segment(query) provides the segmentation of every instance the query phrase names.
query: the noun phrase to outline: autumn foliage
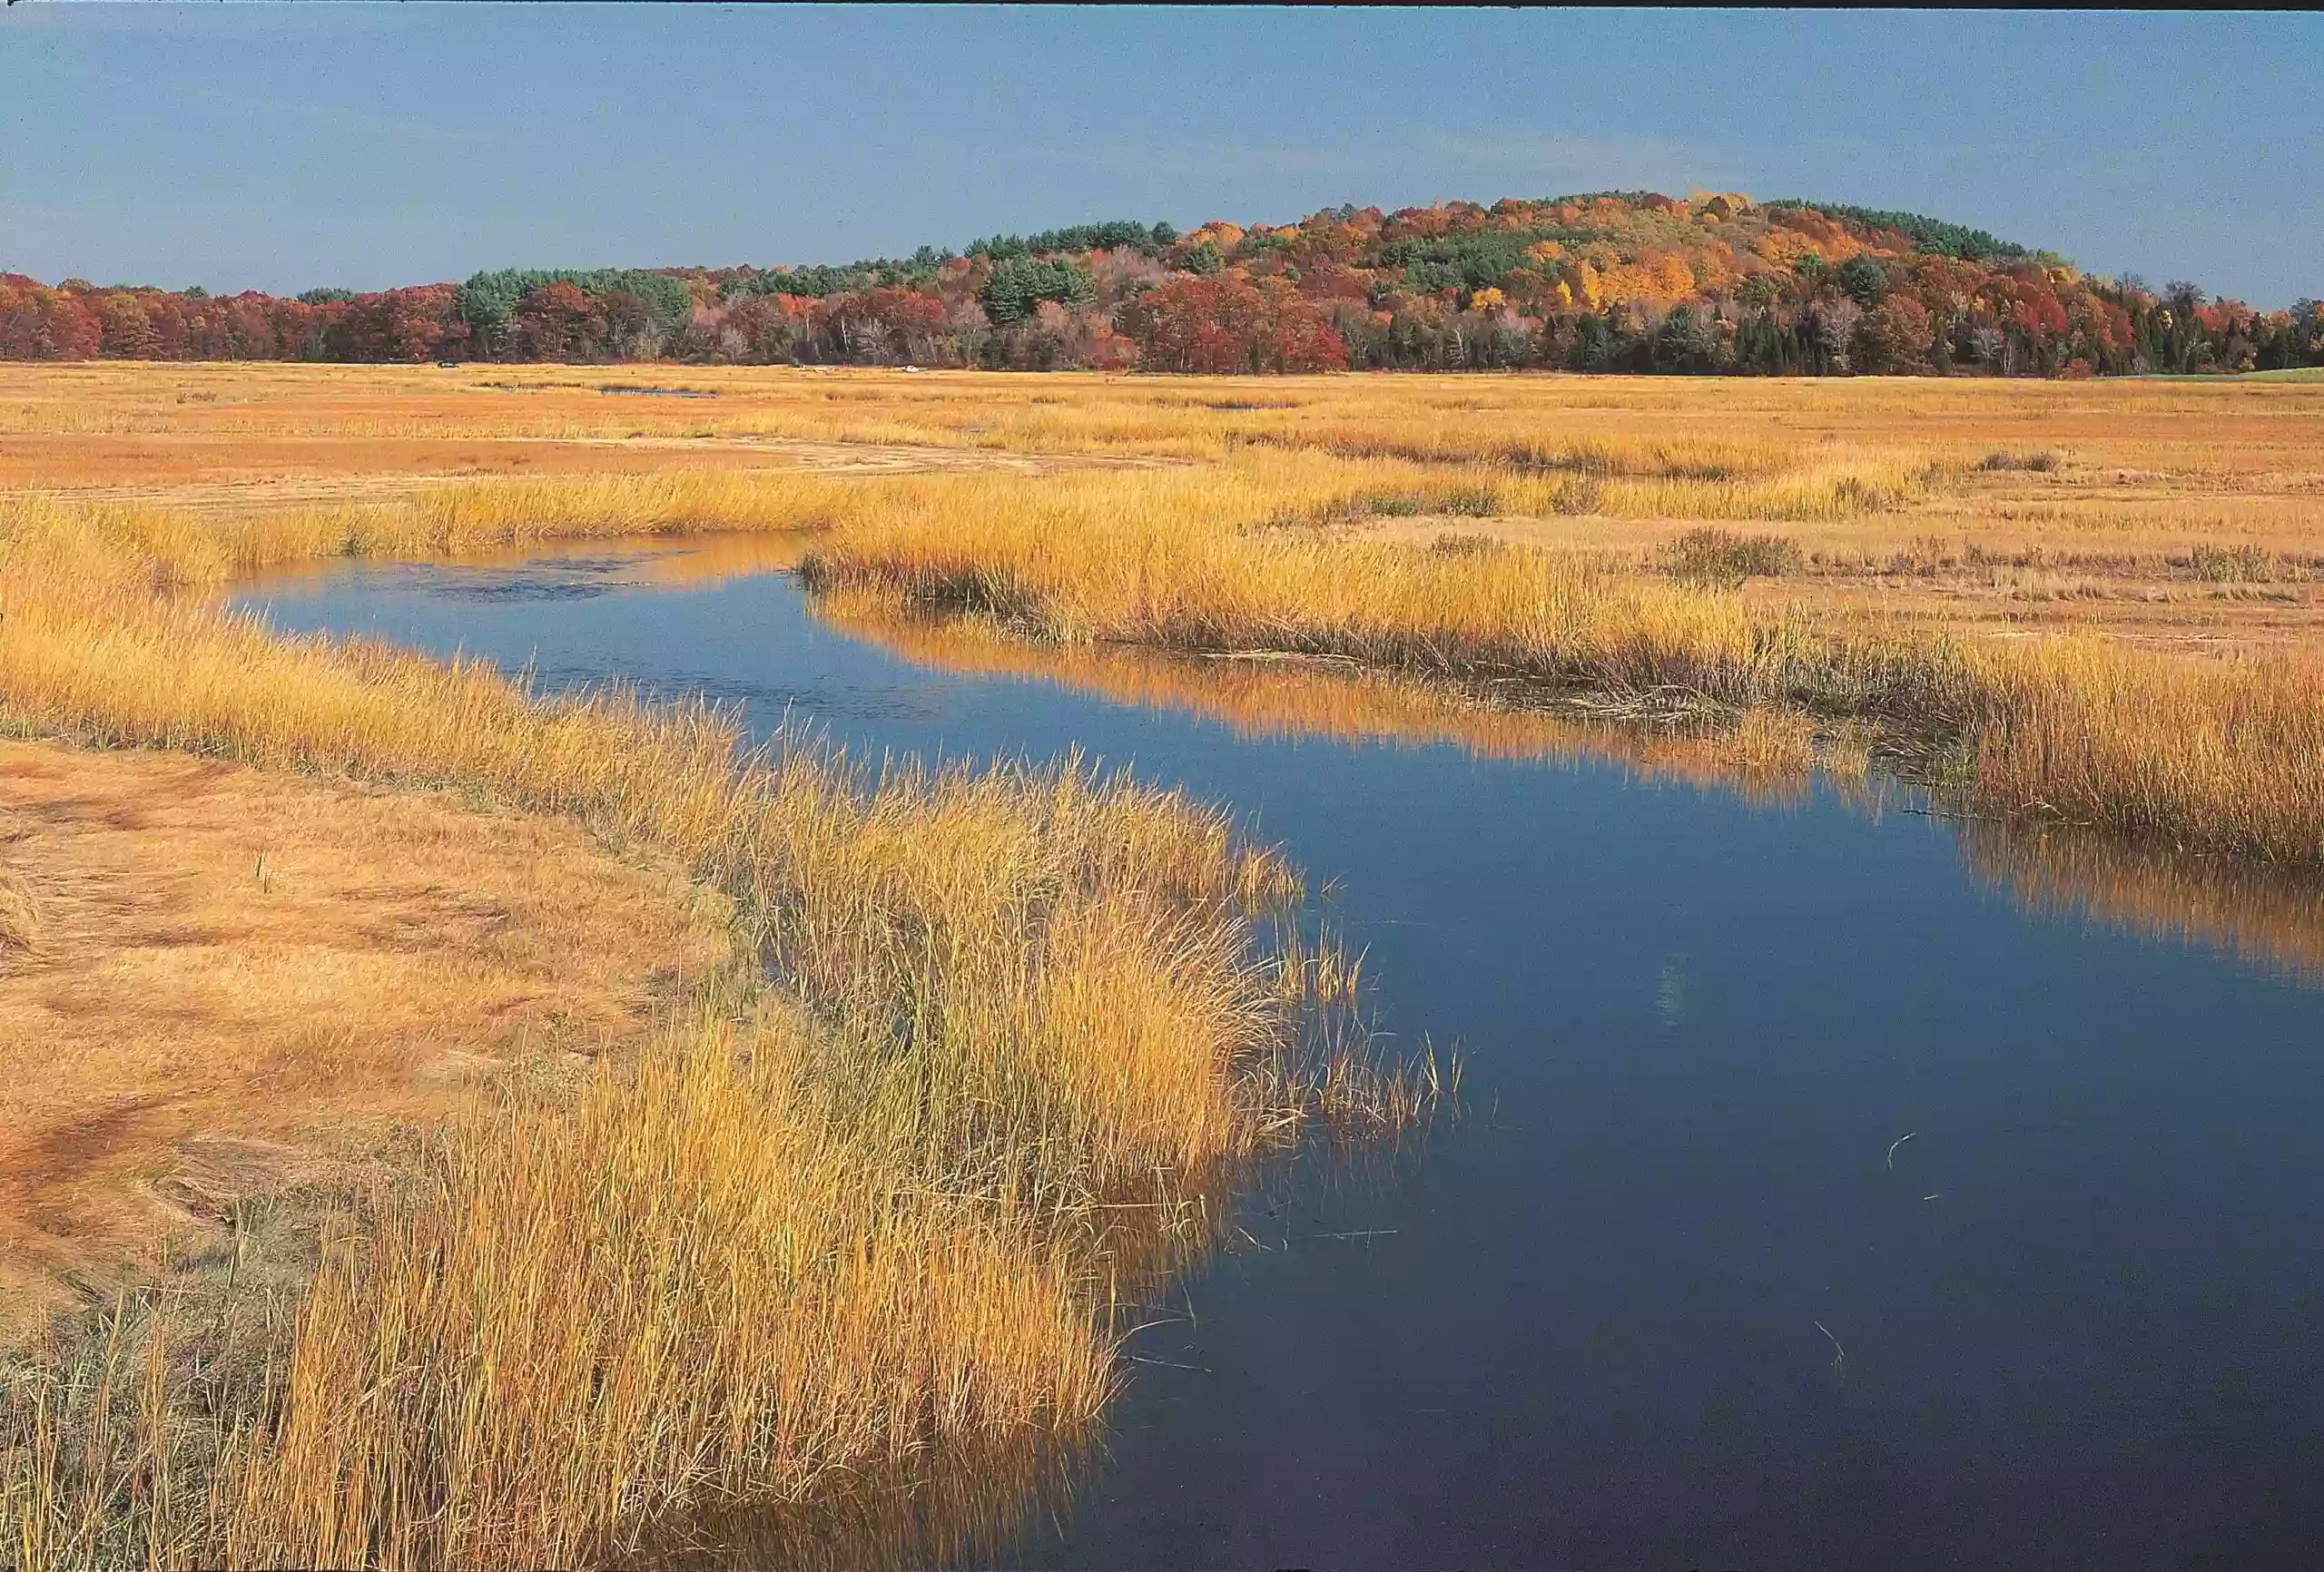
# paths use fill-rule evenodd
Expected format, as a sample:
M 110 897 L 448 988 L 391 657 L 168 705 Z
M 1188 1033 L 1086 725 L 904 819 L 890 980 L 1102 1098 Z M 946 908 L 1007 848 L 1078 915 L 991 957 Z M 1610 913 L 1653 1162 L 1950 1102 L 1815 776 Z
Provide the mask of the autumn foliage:
M 964 256 L 936 251 L 835 266 L 481 273 L 467 281 L 361 294 L 321 289 L 292 300 L 0 278 L 0 359 L 614 361 L 832 364 L 1219 373 L 1516 368 L 1752 374 L 1978 374 L 2044 377 L 2245 370 L 2324 364 L 2324 308 L 2310 300 L 2275 312 L 2211 298 L 2193 285 L 2085 276 L 2062 258 L 1914 214 L 1710 194 L 1629 192 L 1399 210 L 1329 208 L 1289 227 L 1212 222 L 1193 232 L 1124 221 L 974 241 Z
M 1196 373 L 1310 372 L 1347 368 L 1346 348 L 1318 304 L 1280 278 L 1250 279 L 1230 274 L 1176 278 L 1137 296 L 1124 309 L 1128 327 L 1140 348 L 1142 366 L 1150 370 Z

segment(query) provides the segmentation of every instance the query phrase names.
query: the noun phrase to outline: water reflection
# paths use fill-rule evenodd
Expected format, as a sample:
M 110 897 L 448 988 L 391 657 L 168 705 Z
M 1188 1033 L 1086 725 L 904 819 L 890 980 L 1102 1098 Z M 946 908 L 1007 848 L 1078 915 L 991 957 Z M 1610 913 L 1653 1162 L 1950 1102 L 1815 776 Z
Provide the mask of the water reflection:
M 2140 935 L 2199 943 L 2230 953 L 2263 970 L 2297 980 L 2324 981 L 2324 882 L 2299 870 L 2224 858 L 2194 857 L 2163 846 L 2129 842 L 2065 827 L 1974 821 L 1960 826 L 1965 860 L 1979 877 L 2005 890 L 2026 909 L 2045 915 L 2077 916 Z
M 1801 739 L 1738 737 L 1732 729 L 1654 727 L 1581 719 L 1468 691 L 1323 662 L 1202 659 L 1125 647 L 1032 645 L 971 620 L 919 621 L 898 618 L 873 603 L 831 596 L 809 603 L 812 615 L 915 663 L 949 673 L 1048 681 L 1078 688 L 1118 704 L 1173 710 L 1218 720 L 1246 738 L 1324 737 L 1353 745 L 1457 746 L 1479 760 L 1590 761 L 1617 765 L 1634 780 L 1722 790 L 1763 811 L 1797 807 L 1816 782 L 1873 818 L 1895 809 L 1925 811 L 1924 795 L 1870 771 L 1861 753 L 1817 753 Z M 2199 857 L 2063 825 L 1953 819 L 1968 867 L 2036 915 L 2088 917 L 2145 936 L 2205 944 L 2291 978 L 2324 977 L 2324 883 L 2311 874 L 2230 859 Z M 1684 1014 L 1684 980 L 1677 961 L 1666 973 L 1666 1015 Z
M 739 578 L 793 569 L 812 537 L 807 535 L 752 533 L 696 535 L 617 535 L 557 545 L 520 545 L 459 553 L 413 563 L 367 562 L 361 570 L 386 584 L 425 585 L 428 593 L 457 599 L 537 600 L 591 598 L 625 588 L 711 588 Z M 345 576 L 350 567 L 344 559 L 323 559 L 271 567 L 235 585 L 234 595 L 241 600 L 317 590 Z
M 1636 779 L 1721 787 L 1764 809 L 1804 801 L 1816 760 L 1802 739 L 1778 749 L 1740 747 L 1726 732 L 1673 726 L 1618 725 L 1508 702 L 1511 690 L 1467 689 L 1382 673 L 1334 660 L 1184 656 L 1130 646 L 1032 644 L 973 619 L 917 620 L 895 616 L 875 601 L 828 594 L 810 601 L 812 615 L 921 666 L 956 673 L 1052 682 L 1099 696 L 1112 703 L 1203 715 L 1249 739 L 1316 737 L 1353 745 L 1457 746 L 1479 760 L 1589 760 L 1619 764 Z M 1837 785 L 1862 781 L 1861 767 L 1831 772 Z
M 812 1508 L 748 1504 L 655 1525 L 639 1548 L 608 1557 L 609 1564 L 651 1572 L 716 1572 L 727 1568 L 783 1567 L 803 1572 L 848 1572 L 866 1568 L 992 1565 L 1013 1544 L 1049 1528 L 1070 1514 L 1077 1484 L 1102 1463 L 1100 1436 L 1039 1433 L 962 1438 L 907 1455 L 843 1480 L 821 1479 Z

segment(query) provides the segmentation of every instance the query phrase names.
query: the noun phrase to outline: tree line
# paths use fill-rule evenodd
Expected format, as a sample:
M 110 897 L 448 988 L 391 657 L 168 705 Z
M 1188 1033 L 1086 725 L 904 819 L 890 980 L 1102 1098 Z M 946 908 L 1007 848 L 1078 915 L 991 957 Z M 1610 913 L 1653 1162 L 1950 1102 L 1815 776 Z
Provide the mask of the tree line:
M 1518 368 L 1745 375 L 1951 374 L 2050 377 L 2240 371 L 2324 364 L 2324 309 L 2311 299 L 2275 311 L 2211 297 L 2193 284 L 2085 275 L 2063 258 L 1924 215 L 1827 203 L 1627 192 L 1401 209 L 1332 207 L 1289 226 L 1105 221 L 834 266 L 493 270 L 450 282 L 365 293 L 324 287 L 288 299 L 0 277 L 0 359 L 458 360 L 880 365 L 1203 373 Z

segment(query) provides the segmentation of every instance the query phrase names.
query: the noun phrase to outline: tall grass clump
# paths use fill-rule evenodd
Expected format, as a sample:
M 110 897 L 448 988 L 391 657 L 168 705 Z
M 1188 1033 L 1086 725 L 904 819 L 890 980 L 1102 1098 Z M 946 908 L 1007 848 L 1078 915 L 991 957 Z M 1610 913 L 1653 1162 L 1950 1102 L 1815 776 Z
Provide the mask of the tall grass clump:
M 604 1561 L 668 1517 L 739 1501 L 795 1508 L 843 1491 L 843 1479 L 956 1441 L 1039 1430 L 1071 1439 L 1094 1415 L 1113 1382 L 1109 1322 L 1092 1308 L 1087 1246 L 1078 1252 L 1035 1208 L 947 1188 L 946 1175 L 899 1157 L 899 1110 L 863 1049 L 833 1051 L 803 1023 L 763 1007 L 746 1018 L 679 1022 L 630 1062 L 605 1065 L 576 1098 L 513 1097 L 442 1135 L 324 1245 L 320 1272 L 271 1339 L 246 1302 L 207 1322 L 123 1304 L 62 1360 L 12 1370 L 0 1439 L 11 1450 L 7 1517 L 25 1565 L 540 1566 Z
M 2016 452 L 2006 450 L 1995 450 L 1986 454 L 1975 464 L 1978 470 L 1989 472 L 2012 472 L 2051 473 L 2062 468 L 2062 457 L 2053 451 Z
M 1981 722 L 1972 732 L 1972 777 L 1978 799 L 2010 811 L 2033 813 L 2204 850 L 2280 862 L 2324 865 L 2324 667 L 2310 655 L 2270 655 L 2212 663 L 2145 656 L 2091 639 L 2056 639 L 1982 652 L 1977 663 Z
M 801 1507 L 835 1490 L 841 1478 L 959 1438 L 1043 1426 L 1068 1431 L 1092 1419 L 1113 1380 L 1108 1340 L 1074 1255 L 1036 1208 L 1004 1195 L 953 1192 L 895 1122 L 903 1118 L 867 1045 L 832 1049 L 799 1022 L 698 1020 L 596 1080 L 571 1105 L 503 1109 L 443 1144 L 327 1263 L 303 1303 L 272 1429 L 229 1488 L 228 1558 L 323 1565 L 569 1565 L 607 1557 L 620 1538 L 670 1514 L 742 1500 Z
M 0 497 L 0 549 L 15 567 L 12 582 L 21 594 L 35 586 L 44 594 L 103 585 L 170 591 L 214 587 L 265 568 L 344 557 L 416 559 L 461 555 L 556 539 L 811 528 L 829 522 L 837 506 L 881 481 L 805 476 L 770 487 L 760 476 L 677 473 L 441 483 L 413 494 L 218 517 L 143 503 L 67 503 L 34 494 Z
M 2272 554 L 2251 543 L 2230 545 L 2198 544 L 2189 552 L 2188 564 L 2195 578 L 2211 583 L 2244 584 L 2265 583 L 2279 575 Z
M 1797 541 L 1771 534 L 1743 534 L 1708 526 L 1686 532 L 1666 547 L 1663 555 L 1668 569 L 1674 576 L 1698 583 L 1730 587 L 1751 576 L 1778 576 L 1798 572 L 1805 566 L 1805 555 Z

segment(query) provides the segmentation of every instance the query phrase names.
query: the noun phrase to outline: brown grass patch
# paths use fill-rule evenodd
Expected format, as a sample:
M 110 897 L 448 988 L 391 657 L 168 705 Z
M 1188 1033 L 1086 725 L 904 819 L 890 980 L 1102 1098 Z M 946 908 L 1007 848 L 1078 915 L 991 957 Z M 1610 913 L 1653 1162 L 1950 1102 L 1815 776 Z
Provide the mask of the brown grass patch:
M 38 947 L 0 967 L 0 1263 L 17 1332 L 36 1307 L 55 1304 L 60 1272 L 102 1280 L 171 1229 L 215 1223 L 223 1195 L 209 1182 L 222 1139 L 279 1153 L 285 1174 L 312 1173 L 307 1156 L 344 1154 L 398 1117 L 443 1114 L 470 1077 L 521 1056 L 598 1050 L 642 1032 L 655 1001 L 697 985 L 730 947 L 721 906 L 692 895 L 679 877 L 616 863 L 575 827 L 551 820 L 479 814 L 444 799 L 330 786 L 178 755 L 96 755 L 44 744 L 0 742 L 0 807 L 17 833 L 0 848 L 10 879 L 39 902 Z M 231 1189 L 262 1188 L 256 1174 L 241 1173 Z

